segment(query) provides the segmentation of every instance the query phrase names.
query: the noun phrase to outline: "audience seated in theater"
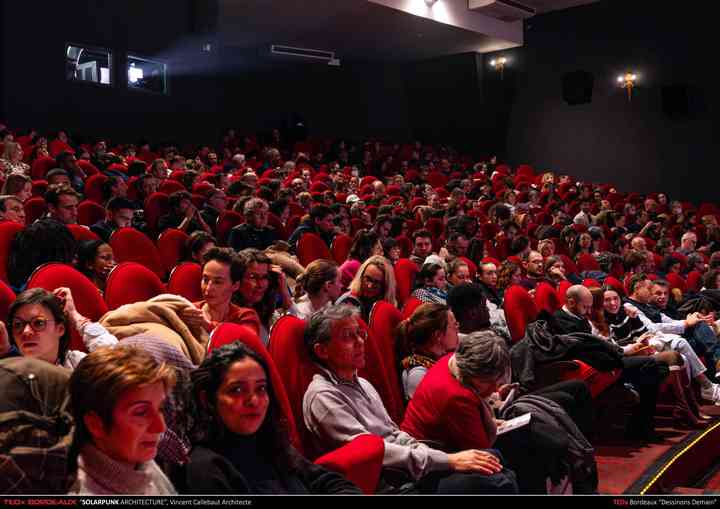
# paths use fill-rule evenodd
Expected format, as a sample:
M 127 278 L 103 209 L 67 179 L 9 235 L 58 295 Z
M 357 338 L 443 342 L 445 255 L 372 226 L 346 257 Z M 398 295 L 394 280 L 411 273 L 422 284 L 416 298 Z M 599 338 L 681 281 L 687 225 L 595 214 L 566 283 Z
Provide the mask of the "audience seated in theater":
M 227 203 L 227 199 L 225 191 L 221 188 L 215 188 L 206 195 L 206 200 L 200 214 L 204 222 L 211 227 L 211 228 L 214 233 L 220 214 L 226 209 Z M 247 247 L 257 247 L 248 245 Z
M 72 184 L 68 174 L 65 170 L 58 168 L 54 168 L 47 173 L 46 178 L 48 186 L 63 186 L 72 187 Z
M 609 338 L 623 348 L 625 355 L 633 355 L 640 351 L 645 355 L 653 355 L 659 360 L 663 360 L 670 365 L 685 365 L 690 379 L 695 379 L 701 387 L 701 394 L 704 399 L 717 403 L 720 399 L 720 386 L 711 382 L 705 374 L 706 368 L 686 339 L 675 334 L 653 333 L 649 331 L 639 317 L 639 311 L 634 306 L 622 306 L 621 298 L 616 291 L 610 288 L 601 289 L 603 299 L 604 317 L 609 329 Z M 641 294 L 647 290 L 640 289 Z
M 89 240 L 78 243 L 78 248 L 76 268 L 95 284 L 95 285 L 104 294 L 107 277 L 116 264 L 112 247 L 104 241 L 100 240 Z
M 0 159 L 0 170 L 3 174 L 8 175 L 15 173 L 25 175 L 29 174 L 30 170 L 30 167 L 27 163 L 23 162 L 24 154 L 22 147 L 20 144 L 13 141 L 10 141 L 5 143 L 3 155 Z
M 102 187 L 103 203 L 107 203 L 114 198 L 127 198 L 128 185 L 123 177 L 115 176 L 114 177 L 110 177 L 103 183 Z
M 409 405 L 401 428 L 417 439 L 440 444 L 443 449 L 451 452 L 466 449 L 498 448 L 517 475 L 521 493 L 546 493 L 548 478 L 554 485 L 559 485 L 564 476 L 574 477 L 575 472 L 568 471 L 566 461 L 569 456 L 570 435 L 592 451 L 582 432 L 563 408 L 563 402 L 575 411 L 581 397 L 586 407 L 590 402 L 589 390 L 583 383 L 575 381 L 533 392 L 530 401 L 546 411 L 545 415 L 534 410 L 531 422 L 526 426 L 498 436 L 499 418 L 509 414 L 496 415 L 490 403 L 492 395 L 503 401 L 515 386 L 509 384 L 510 357 L 505 340 L 491 330 L 483 330 L 464 336 L 455 352 L 440 358 L 424 377 Z M 576 493 L 594 493 L 598 487 L 596 474 L 588 479 L 573 478 Z M 591 421 L 586 414 L 584 425 L 589 426 Z M 521 398 L 515 405 L 525 402 Z
M 388 238 L 383 244 L 383 249 L 384 257 L 388 259 L 391 263 L 394 266 L 401 257 L 401 249 L 397 241 L 393 238 Z
M 545 281 L 549 283 L 554 288 L 557 290 L 560 283 L 567 280 L 564 263 L 559 256 L 551 256 L 544 259 L 543 270 L 545 277 Z
M 20 174 L 9 174 L 6 178 L 1 190 L 0 194 L 5 195 L 14 195 L 21 203 L 25 203 L 32 195 L 32 181 L 29 176 Z
M 545 275 L 543 271 L 543 257 L 538 251 L 530 251 L 522 260 L 522 264 L 525 271 L 525 276 L 519 283 L 528 290 L 534 290 L 538 284 L 545 279 Z
M 258 198 L 252 198 L 245 202 L 243 211 L 245 218 L 245 223 L 234 227 L 230 232 L 228 241 L 228 245 L 237 251 L 240 251 L 247 248 L 253 248 L 261 250 L 265 249 L 280 239 L 278 232 L 273 228 L 268 226 L 268 219 L 269 207 L 265 200 Z
M 173 485 L 154 461 L 162 435 L 166 428 L 162 410 L 167 398 L 175 383 L 175 372 L 169 365 L 157 362 L 147 353 L 137 348 L 121 346 L 117 348 L 102 348 L 90 354 L 77 366 L 70 379 L 70 400 L 76 427 L 73 444 L 77 465 L 77 477 L 69 493 L 75 495 L 176 495 Z
M 448 304 L 456 314 L 457 321 L 463 324 L 462 333 L 467 333 L 487 327 L 488 323 L 504 336 L 509 337 L 509 332 L 504 310 L 494 305 L 491 301 L 487 300 L 480 284 L 466 283 L 455 287 L 448 294 Z M 457 314 L 462 315 L 461 319 Z
M 447 288 L 449 292 L 454 286 L 472 282 L 469 267 L 466 261 L 459 258 L 456 258 L 447 264 Z
M 189 236 L 185 243 L 182 261 L 198 263 L 202 265 L 204 262 L 204 256 L 208 251 L 217 246 L 217 241 L 213 236 L 203 231 L 196 231 L 189 235 Z
M 283 271 L 279 266 L 272 264 L 271 258 L 260 250 L 249 248 L 238 253 L 238 269 L 236 281 L 240 282 L 238 289 L 234 294 L 234 302 L 243 308 L 252 308 L 260 319 L 259 334 L 262 341 L 267 344 L 269 337 L 269 332 L 279 300 L 283 301 L 280 306 L 286 310 L 292 306 L 292 301 Z
M 340 305 L 328 308 L 313 315 L 305 331 L 305 340 L 310 356 L 320 365 L 321 373 L 315 375 L 305 394 L 303 401 L 303 413 L 306 425 L 314 437 L 320 449 L 327 450 L 340 447 L 360 435 L 371 433 L 381 436 L 385 440 L 384 479 L 391 484 L 404 484 L 408 481 L 414 482 L 419 493 L 517 493 L 517 487 L 514 473 L 503 467 L 498 453 L 471 449 L 449 454 L 425 445 L 399 429 L 389 416 L 379 395 L 370 382 L 357 376 L 357 370 L 364 368 L 366 332 L 359 325 L 357 312 L 353 307 Z M 390 480 L 388 469 L 395 473 L 395 479 Z
M 71 327 L 81 335 L 86 348 L 91 351 L 104 346 L 114 346 L 118 340 L 98 323 L 94 323 L 79 313 L 75 307 L 71 291 L 67 288 L 58 288 L 52 293 L 40 288 L 33 288 L 21 293 L 8 309 L 7 327 L 0 324 L 0 357 L 4 357 L 20 355 L 35 358 L 73 370 L 86 354 L 79 351 L 69 350 L 70 334 Z
M 214 350 L 192 374 L 193 390 L 200 416 L 198 424 L 199 437 L 192 451 L 190 462 L 185 466 L 178 484 L 180 492 L 194 494 L 362 494 L 358 488 L 339 474 L 327 470 L 306 460 L 290 445 L 287 425 L 273 390 L 265 361 L 255 352 L 239 341 Z
M 419 270 L 421 269 L 427 257 L 433 254 L 432 239 L 432 234 L 427 230 L 422 229 L 414 232 L 412 236 L 413 246 L 413 251 L 409 259 L 416 264 Z
M 347 289 L 354 278 L 358 270 L 363 262 L 373 256 L 383 256 L 384 252 L 380 241 L 376 232 L 371 230 L 360 229 L 355 234 L 351 248 L 346 260 L 339 268 L 341 275 L 341 283 L 343 288 Z
M 57 221 L 46 219 L 41 219 L 27 226 L 19 232 L 12 242 L 8 260 L 7 271 L 9 283 L 16 293 L 22 291 L 34 270 L 45 263 L 54 262 L 73 264 L 75 260 L 77 249 L 76 239 L 65 225 Z
M 312 262 L 306 268 L 304 273 L 300 275 L 296 281 L 295 294 L 296 300 L 289 313 L 307 321 L 314 313 L 331 305 L 339 298 L 342 292 L 341 274 L 335 261 L 319 259 Z
M 182 320 L 192 326 L 201 327 L 210 332 L 216 328 L 220 323 L 227 322 L 248 326 L 256 333 L 260 333 L 260 321 L 254 309 L 238 306 L 232 303 L 233 295 L 239 290 L 244 278 L 243 264 L 239 256 L 230 248 L 215 248 L 209 250 L 204 256 L 204 263 L 202 269 L 201 290 L 204 300 L 194 303 L 195 308 L 185 308 L 181 313 Z
M 186 191 L 176 191 L 170 195 L 169 202 L 170 212 L 160 217 L 158 224 L 159 231 L 163 231 L 169 228 L 175 228 L 183 231 L 188 234 L 201 230 L 212 235 L 212 230 L 205 222 L 197 209 L 191 200 L 191 195 Z
M 84 187 L 84 182 L 87 176 L 83 170 L 78 166 L 76 155 L 71 151 L 64 151 L 56 156 L 57 167 L 65 171 L 69 177 L 72 187 L 80 193 Z
M 521 284 L 523 279 L 522 274 L 522 267 L 513 261 L 511 260 L 504 260 L 501 265 L 497 273 L 497 292 L 501 300 L 504 300 L 505 291 L 511 286 Z M 491 276 L 487 276 L 489 280 L 492 281 Z M 481 283 L 483 280 L 481 277 L 480 279 Z
M 434 303 L 421 304 L 410 316 L 399 324 L 396 335 L 401 360 L 403 391 L 406 400 L 410 400 L 418 386 L 430 367 L 439 359 L 450 352 L 454 352 L 458 343 L 458 324 L 452 312 L 446 305 Z
M 0 221 L 10 221 L 24 226 L 26 223 L 26 216 L 22 201 L 14 195 L 2 195 L 0 198 Z
M 78 207 L 80 196 L 76 191 L 69 186 L 65 185 L 50 185 L 44 197 L 48 207 L 48 211 L 47 218 L 65 224 L 77 224 L 78 211 Z
M 442 265 L 435 263 L 425 263 L 415 277 L 415 283 L 416 289 L 412 292 L 412 296 L 424 303 L 429 303 L 446 304 L 447 298 L 447 282 L 445 270 Z
M 674 320 L 663 313 L 661 309 L 651 304 L 653 283 L 644 273 L 634 274 L 628 285 L 629 295 L 625 300 L 624 305 L 626 311 L 631 308 L 637 310 L 637 316 L 649 332 L 671 335 L 680 335 L 686 338 L 695 351 L 701 353 L 711 366 L 715 366 L 716 372 L 720 366 L 720 344 L 713 329 L 714 319 L 713 314 L 702 314 L 698 312 L 688 314 L 684 320 Z
M 133 203 L 124 197 L 114 197 L 109 200 L 106 205 L 107 215 L 105 220 L 96 223 L 89 228 L 106 242 L 109 242 L 111 236 L 117 229 L 131 227 L 133 222 L 135 207 Z
M 350 285 L 348 291 L 337 300 L 337 304 L 348 304 L 357 308 L 363 318 L 367 323 L 374 303 L 383 300 L 396 306 L 396 285 L 394 271 L 388 260 L 382 256 L 372 256 L 361 265 Z
M 149 196 L 158 191 L 160 183 L 160 180 L 151 174 L 143 174 L 134 183 L 135 192 L 137 196 L 136 209 L 143 209 L 145 201 Z
M 291 235 L 288 241 L 293 251 L 296 251 L 298 242 L 304 233 L 314 233 L 324 240 L 329 249 L 335 234 L 334 217 L 331 209 L 325 205 L 315 205 L 310 209 L 309 214 Z M 300 195 L 297 199 L 300 200 Z M 300 203 L 301 208 L 303 203 Z
M 634 408 L 626 429 L 628 436 L 634 439 L 652 439 L 656 436 L 654 418 L 659 386 L 669 373 L 668 363 L 646 355 L 623 355 L 622 359 L 623 367 L 621 379 L 624 383 L 628 383 L 639 395 L 641 403 Z M 594 328 L 588 317 L 592 310 L 594 302 L 591 292 L 582 285 L 574 285 L 567 290 L 566 304 L 554 314 L 553 331 L 557 334 L 567 334 L 580 333 L 591 334 Z

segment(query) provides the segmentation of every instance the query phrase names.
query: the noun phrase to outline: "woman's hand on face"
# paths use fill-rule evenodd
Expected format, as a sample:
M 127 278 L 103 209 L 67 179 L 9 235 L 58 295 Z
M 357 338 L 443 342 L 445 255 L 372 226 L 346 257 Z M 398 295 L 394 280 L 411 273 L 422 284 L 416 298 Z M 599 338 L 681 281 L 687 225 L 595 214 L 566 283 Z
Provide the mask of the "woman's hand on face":
M 53 295 L 60 300 L 64 313 L 70 316 L 74 315 L 77 312 L 71 290 L 65 287 L 56 288 L 53 292 Z

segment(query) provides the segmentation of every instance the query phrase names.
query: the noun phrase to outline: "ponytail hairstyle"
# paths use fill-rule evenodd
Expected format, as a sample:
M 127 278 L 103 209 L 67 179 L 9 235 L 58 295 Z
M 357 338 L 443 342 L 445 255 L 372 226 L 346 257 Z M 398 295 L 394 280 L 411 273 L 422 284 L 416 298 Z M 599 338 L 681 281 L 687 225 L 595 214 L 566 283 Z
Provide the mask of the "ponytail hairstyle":
M 312 262 L 306 267 L 305 272 L 300 275 L 296 280 L 294 300 L 298 301 L 303 294 L 314 295 L 321 291 L 326 282 L 331 282 L 336 280 L 338 272 L 338 266 L 335 261 L 319 259 Z
M 448 325 L 448 313 L 449 309 L 446 305 L 434 303 L 426 303 L 417 307 L 410 317 L 402 321 L 398 326 L 396 333 L 398 340 L 398 360 L 402 361 L 406 357 L 413 354 L 424 346 L 430 344 L 436 332 L 444 332 Z

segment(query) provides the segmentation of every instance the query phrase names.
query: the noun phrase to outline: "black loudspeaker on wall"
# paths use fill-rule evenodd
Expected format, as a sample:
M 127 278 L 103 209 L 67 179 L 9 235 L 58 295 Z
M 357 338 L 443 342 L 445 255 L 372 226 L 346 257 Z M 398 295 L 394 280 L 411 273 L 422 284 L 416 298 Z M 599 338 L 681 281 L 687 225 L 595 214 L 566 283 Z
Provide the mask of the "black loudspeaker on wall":
M 594 75 L 588 71 L 578 70 L 563 74 L 562 79 L 562 91 L 563 99 L 570 105 L 575 105 L 591 103 L 594 84 Z
M 673 84 L 664 86 L 663 85 L 661 94 L 662 98 L 662 106 L 664 114 L 673 119 L 680 119 L 688 117 L 690 113 L 688 88 L 687 84 Z

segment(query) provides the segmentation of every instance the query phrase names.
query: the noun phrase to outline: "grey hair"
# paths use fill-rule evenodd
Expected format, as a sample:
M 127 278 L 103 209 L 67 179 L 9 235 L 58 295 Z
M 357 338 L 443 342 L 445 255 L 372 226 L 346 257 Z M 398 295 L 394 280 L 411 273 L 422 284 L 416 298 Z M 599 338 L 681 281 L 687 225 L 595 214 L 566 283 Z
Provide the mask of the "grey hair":
M 331 306 L 316 312 L 312 315 L 305 329 L 304 340 L 312 360 L 322 364 L 322 362 L 315 353 L 315 344 L 328 343 L 332 337 L 332 328 L 335 323 L 349 319 L 359 317 L 359 311 L 356 307 L 346 304 L 340 304 Z
M 468 385 L 471 379 L 477 377 L 494 377 L 498 378 L 506 373 L 509 367 L 510 355 L 505 340 L 491 329 L 474 332 L 464 337 L 460 342 L 455 354 L 455 359 L 459 374 L 460 383 Z
M 260 198 L 250 198 L 245 204 L 243 210 L 245 217 L 249 216 L 254 213 L 256 209 L 265 208 L 269 208 L 269 207 L 266 201 Z

